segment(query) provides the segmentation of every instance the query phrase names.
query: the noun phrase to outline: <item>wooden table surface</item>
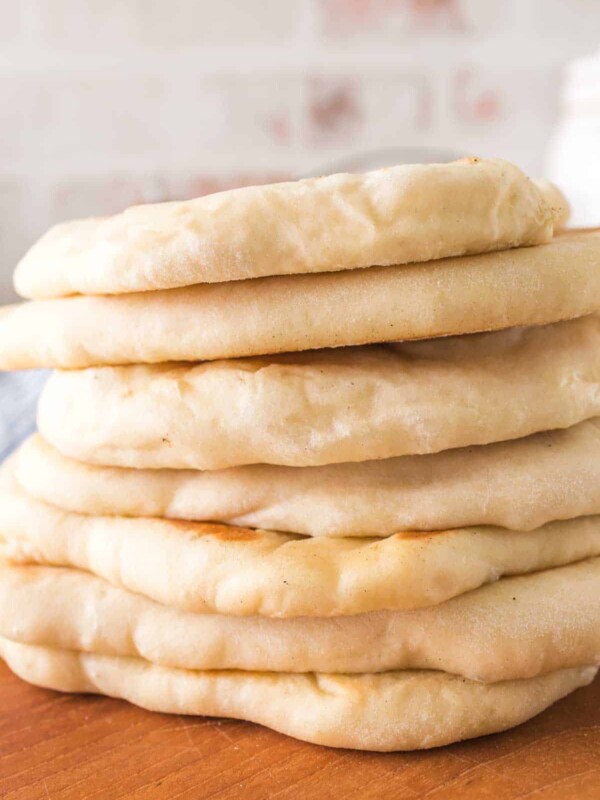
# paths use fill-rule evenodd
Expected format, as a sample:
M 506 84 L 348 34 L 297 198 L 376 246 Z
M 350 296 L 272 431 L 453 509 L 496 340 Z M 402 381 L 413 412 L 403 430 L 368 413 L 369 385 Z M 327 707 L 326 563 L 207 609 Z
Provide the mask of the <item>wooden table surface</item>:
M 535 719 L 511 731 L 426 752 L 403 754 L 374 754 L 334 750 L 302 743 L 257 726 L 235 721 L 206 720 L 146 713 L 123 702 L 103 698 L 64 695 L 31 687 L 16 679 L 0 662 L 0 797 L 4 800 L 116 800 L 120 798 L 190 800 L 249 798 L 320 800 L 345 798 L 459 800 L 598 800 L 600 796 L 600 680 L 559 703 Z

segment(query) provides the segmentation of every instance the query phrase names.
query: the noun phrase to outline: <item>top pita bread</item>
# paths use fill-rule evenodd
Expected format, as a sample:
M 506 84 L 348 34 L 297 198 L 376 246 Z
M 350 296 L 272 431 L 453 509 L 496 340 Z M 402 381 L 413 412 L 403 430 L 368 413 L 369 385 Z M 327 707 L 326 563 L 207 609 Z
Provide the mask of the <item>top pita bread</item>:
M 552 208 L 553 195 L 539 188 L 514 166 L 500 160 L 467 159 L 447 164 L 397 166 L 360 175 L 344 174 L 280 184 L 239 189 L 188 201 L 134 207 L 115 217 L 73 221 L 54 228 L 33 247 L 18 266 L 14 281 L 18 292 L 28 298 L 58 297 L 75 293 L 95 294 L 133 292 L 275 275 L 332 271 L 421 261 L 548 242 L 560 210 Z
M 80 368 L 90 366 L 208 360 L 399 340 L 420 339 L 560 321 L 600 311 L 600 230 L 563 234 L 546 245 L 404 266 L 375 267 L 327 274 L 283 276 L 109 297 L 74 297 L 25 303 L 0 310 L 0 368 L 15 369 L 38 367 Z

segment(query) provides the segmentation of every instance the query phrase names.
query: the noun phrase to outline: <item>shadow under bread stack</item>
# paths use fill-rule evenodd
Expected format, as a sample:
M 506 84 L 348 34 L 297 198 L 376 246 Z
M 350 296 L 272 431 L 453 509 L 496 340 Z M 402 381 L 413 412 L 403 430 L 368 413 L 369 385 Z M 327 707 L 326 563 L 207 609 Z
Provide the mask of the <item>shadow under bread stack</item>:
M 133 208 L 116 217 L 72 222 L 53 229 L 28 253 L 16 271 L 16 287 L 30 301 L 0 313 L 0 367 L 55 367 L 39 405 L 39 431 L 4 465 L 0 479 L 0 653 L 16 673 L 32 683 L 64 691 L 102 693 L 157 711 L 243 718 L 319 744 L 381 751 L 427 748 L 512 727 L 594 678 L 600 658 L 600 231 L 553 232 L 563 211 L 551 187 L 535 184 L 503 161 L 471 159 L 443 165 L 409 166 L 231 191 L 191 201 Z

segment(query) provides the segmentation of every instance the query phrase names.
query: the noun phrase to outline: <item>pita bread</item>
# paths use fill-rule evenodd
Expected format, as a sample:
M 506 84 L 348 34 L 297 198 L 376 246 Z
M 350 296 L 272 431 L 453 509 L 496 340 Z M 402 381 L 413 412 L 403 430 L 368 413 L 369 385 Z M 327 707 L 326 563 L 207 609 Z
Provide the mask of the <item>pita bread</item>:
M 565 670 L 530 679 L 490 684 L 475 682 L 440 672 L 410 671 L 365 675 L 296 674 L 228 671 L 198 672 L 161 667 L 139 659 L 95 655 L 21 644 L 0 639 L 0 654 L 16 674 L 33 684 L 60 691 L 93 693 L 122 698 L 149 710 L 167 713 L 229 717 L 253 721 L 294 737 L 321 745 L 379 751 L 423 749 L 503 730 L 525 721 L 577 688 L 589 684 L 597 672 L 595 666 Z
M 3 565 L 0 569 L 0 636 L 25 643 L 110 655 L 137 657 L 168 667 L 200 670 L 229 669 L 281 672 L 369 673 L 403 669 L 435 669 L 486 682 L 528 678 L 560 669 L 600 663 L 600 557 L 523 577 L 506 578 L 436 606 L 405 612 L 382 611 L 344 617 L 280 619 L 185 613 L 162 605 L 78 570 L 48 567 Z
M 30 495 L 60 508 L 84 514 L 166 518 L 217 522 L 317 536 L 372 536 L 375 521 L 378 535 L 385 536 L 404 530 L 435 530 L 474 525 L 495 525 L 511 529 L 530 530 L 553 520 L 600 514 L 600 417 L 567 429 L 546 432 L 508 442 L 447 451 L 436 454 L 314 467 L 290 467 L 255 465 L 212 471 L 184 470 L 147 470 L 93 466 L 61 455 L 39 435 L 32 436 L 21 448 L 15 464 L 16 478 Z
M 242 188 L 189 201 L 137 206 L 111 218 L 80 220 L 59 225 L 44 236 L 21 261 L 14 278 L 18 293 L 28 297 L 50 297 L 75 293 L 102 294 L 143 291 L 280 274 L 324 272 L 427 260 L 545 242 L 551 238 L 554 218 L 558 215 L 544 199 L 545 194 L 556 205 L 556 194 L 538 187 L 514 166 L 500 160 L 467 159 L 447 164 L 397 166 L 360 175 L 343 174 L 280 184 Z
M 207 360 L 400 340 L 409 340 L 554 322 L 600 311 L 600 231 L 562 235 L 548 245 L 408 266 L 375 268 L 326 274 L 286 276 L 109 297 L 76 297 L 6 306 L 0 313 L 0 368 L 15 369 L 42 367 L 77 368 L 100 365 Z
M 569 203 L 562 191 L 554 184 L 544 179 L 539 179 L 534 182 L 541 192 L 547 204 L 553 209 L 554 215 L 554 232 L 560 231 L 567 227 L 571 214 L 571 208 Z
M 42 435 L 63 454 L 91 463 L 138 468 L 187 468 L 211 470 L 256 463 L 308 466 L 413 455 L 522 437 L 538 431 L 567 427 L 600 414 L 600 315 L 554 325 L 414 343 L 352 348 L 195 365 L 146 365 L 54 373 L 46 386 L 39 403 L 38 422 Z
M 6 541 L 7 557 L 14 562 L 76 567 L 93 573 L 113 584 L 185 611 L 246 616 L 257 615 L 279 617 L 314 616 L 320 617 L 356 614 L 370 611 L 411 609 L 436 604 L 508 575 L 526 574 L 600 555 L 600 516 L 551 523 L 532 532 L 511 532 L 498 528 L 467 528 L 429 534 L 405 533 L 381 539 L 304 538 L 295 535 L 210 524 L 167 520 L 85 516 L 65 512 L 29 497 L 14 481 L 10 462 L 2 471 L 0 490 L 0 529 Z

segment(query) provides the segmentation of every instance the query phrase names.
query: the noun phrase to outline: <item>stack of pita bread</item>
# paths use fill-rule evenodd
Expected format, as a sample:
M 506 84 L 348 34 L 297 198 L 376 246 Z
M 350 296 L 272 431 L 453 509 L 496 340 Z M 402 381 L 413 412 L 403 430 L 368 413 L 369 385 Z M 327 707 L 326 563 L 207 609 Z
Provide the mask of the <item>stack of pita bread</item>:
M 35 684 L 64 691 L 103 693 L 158 711 L 243 718 L 321 745 L 386 751 L 430 747 L 515 726 L 594 678 L 600 652 L 600 232 L 559 233 L 560 198 L 503 161 L 471 159 L 444 165 L 410 166 L 237 190 L 186 202 L 132 208 L 116 217 L 72 222 L 51 230 L 26 256 L 16 271 L 16 287 L 31 301 L 5 309 L 0 317 L 0 364 L 4 369 L 55 367 L 39 404 L 39 432 L 4 466 L 1 480 L 0 653 L 16 673 Z

